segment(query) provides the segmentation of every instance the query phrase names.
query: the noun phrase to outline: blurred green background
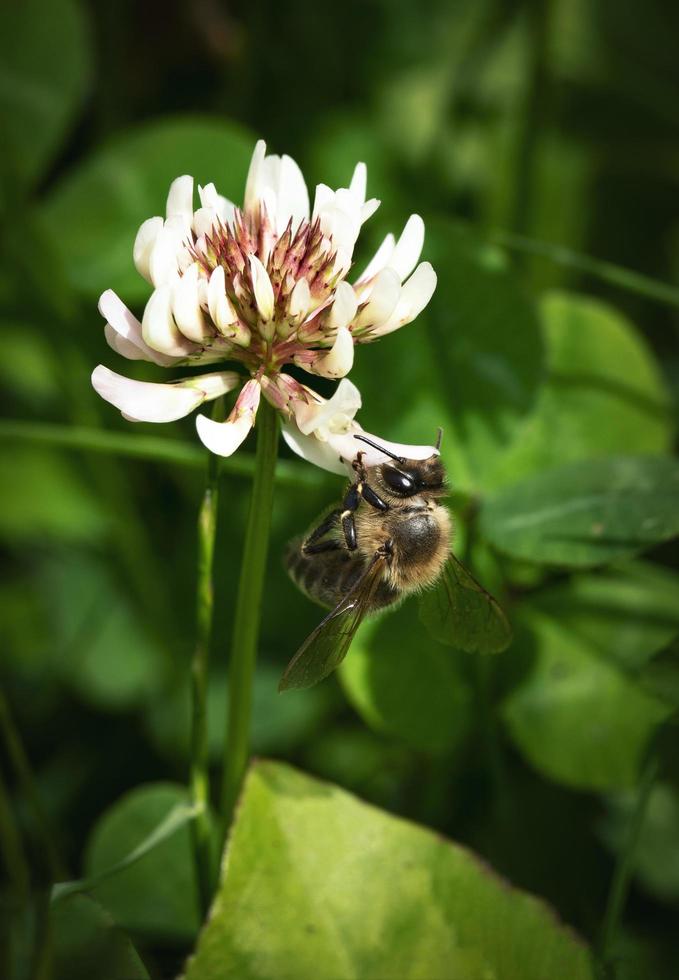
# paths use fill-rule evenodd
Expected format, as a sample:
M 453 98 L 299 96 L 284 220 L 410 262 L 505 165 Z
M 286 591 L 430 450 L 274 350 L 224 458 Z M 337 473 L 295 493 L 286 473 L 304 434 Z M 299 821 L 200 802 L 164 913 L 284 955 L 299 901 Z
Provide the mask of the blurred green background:
M 171 800 L 187 774 L 188 672 L 194 626 L 195 526 L 206 461 L 191 419 L 170 426 L 130 425 L 90 390 L 89 374 L 98 362 L 139 379 L 164 380 L 161 369 L 120 360 L 107 346 L 95 301 L 110 286 L 139 314 L 149 290 L 132 265 L 132 242 L 141 220 L 162 212 L 170 180 L 188 172 L 239 203 L 255 138 L 298 160 L 309 184 L 346 185 L 357 159 L 368 164 L 369 193 L 383 202 L 359 241 L 358 269 L 389 230 L 399 231 L 413 210 L 425 217 L 425 254 L 439 272 L 438 292 L 419 320 L 379 344 L 359 349 L 352 377 L 363 393 L 362 425 L 395 441 L 426 443 L 440 424 L 458 523 L 458 551 L 506 606 L 517 635 L 509 652 L 483 661 L 435 645 L 419 625 L 415 601 L 364 629 L 341 675 L 300 696 L 277 696 L 277 676 L 320 615 L 287 579 L 280 560 L 285 543 L 342 492 L 339 480 L 285 457 L 276 494 L 253 723 L 254 752 L 283 759 L 471 846 L 516 884 L 544 896 L 568 922 L 594 942 L 649 746 L 660 770 L 651 797 L 616 962 L 624 980 L 675 977 L 679 862 L 679 777 L 673 716 L 679 697 L 679 588 L 675 470 L 634 470 L 630 487 L 650 481 L 645 513 L 661 521 L 662 531 L 615 544 L 597 558 L 590 536 L 579 557 L 509 533 L 506 514 L 594 479 L 586 460 L 602 458 L 601 485 L 609 486 L 608 456 L 668 455 L 674 446 L 679 370 L 677 318 L 679 264 L 679 8 L 648 0 L 435 0 L 424 5 L 398 0 L 318 4 L 31 0 L 2 6 L 0 93 L 2 248 L 0 278 L 3 402 L 0 521 L 3 692 L 28 754 L 69 877 L 109 864 L 125 851 L 108 819 L 154 826 L 143 801 L 138 815 L 108 809 L 139 784 L 164 781 Z M 216 765 L 224 740 L 228 643 L 247 503 L 250 442 L 222 475 L 210 709 L 211 747 Z M 128 911 L 123 875 L 99 899 L 129 928 L 157 976 L 178 966 L 197 929 L 190 901 L 170 908 L 169 887 L 150 871 L 136 881 L 139 912 Z M 49 876 L 32 810 L 5 747 L 3 777 L 37 882 Z M 577 467 L 571 484 L 559 474 L 568 463 Z M 530 482 L 557 473 L 545 490 Z

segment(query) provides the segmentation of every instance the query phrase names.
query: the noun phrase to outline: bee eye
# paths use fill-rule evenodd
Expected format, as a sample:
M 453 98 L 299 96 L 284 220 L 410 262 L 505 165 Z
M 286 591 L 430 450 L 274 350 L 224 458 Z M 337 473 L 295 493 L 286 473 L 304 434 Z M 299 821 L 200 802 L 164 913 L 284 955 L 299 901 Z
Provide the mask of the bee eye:
M 415 491 L 415 483 L 411 477 L 393 468 L 390 467 L 383 470 L 383 476 L 385 481 L 389 488 L 396 492 L 405 496 L 411 494 Z

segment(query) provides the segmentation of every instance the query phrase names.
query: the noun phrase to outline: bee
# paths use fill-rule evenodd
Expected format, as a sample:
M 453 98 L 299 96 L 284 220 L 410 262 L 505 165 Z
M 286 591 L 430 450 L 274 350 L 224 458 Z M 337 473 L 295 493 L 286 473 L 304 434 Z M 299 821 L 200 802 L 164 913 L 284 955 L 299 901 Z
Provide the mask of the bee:
M 359 433 L 354 437 L 386 456 L 384 463 L 367 467 L 363 463 L 364 451 L 358 451 L 352 465 L 355 475 L 339 507 L 332 508 L 306 537 L 291 540 L 285 558 L 290 577 L 308 597 L 331 609 L 289 662 L 279 685 L 279 690 L 308 688 L 328 676 L 343 660 L 364 617 L 398 603 L 412 593 L 423 591 L 423 618 L 437 639 L 468 651 L 494 652 L 506 648 L 511 638 L 510 626 L 495 599 L 481 587 L 452 552 L 452 522 L 448 510 L 439 502 L 446 493 L 446 476 L 439 453 L 441 434 L 440 429 L 435 453 L 423 460 L 405 459 Z

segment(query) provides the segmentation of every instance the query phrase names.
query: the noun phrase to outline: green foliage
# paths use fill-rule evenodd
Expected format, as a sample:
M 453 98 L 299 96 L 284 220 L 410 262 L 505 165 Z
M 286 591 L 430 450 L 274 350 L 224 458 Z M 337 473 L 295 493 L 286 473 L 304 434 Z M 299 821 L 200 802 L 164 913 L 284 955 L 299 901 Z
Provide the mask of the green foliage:
M 101 980 L 148 980 L 149 975 L 129 938 L 117 927 L 112 919 L 99 904 L 84 895 L 74 895 L 52 906 L 50 917 L 51 933 L 53 937 L 51 976 L 56 980 L 90 980 L 95 976 Z
M 198 898 L 194 867 L 192 863 L 189 828 L 184 825 L 130 866 L 94 887 L 91 893 L 125 929 L 138 934 L 177 941 L 190 939 L 198 929 Z M 183 787 L 167 783 L 158 783 L 138 787 L 120 799 L 110 810 L 103 814 L 93 831 L 87 846 L 85 870 L 88 879 L 101 875 L 123 860 L 151 834 L 177 805 L 187 803 L 187 793 Z
M 500 980 L 529 980 L 560 975 L 576 980 L 592 977 L 588 952 L 579 940 L 561 926 L 538 900 L 509 886 L 464 849 L 426 831 L 370 808 L 337 787 L 309 779 L 287 766 L 262 762 L 250 773 L 227 852 L 222 882 L 209 922 L 185 971 L 186 980 L 237 977 L 356 978 L 452 976 L 472 980 L 493 976 Z
M 14 169 L 22 180 L 33 182 L 40 178 L 58 151 L 84 100 L 91 77 L 91 56 L 89 48 L 89 28 L 82 5 L 74 0 L 27 0 L 19 4 L 6 4 L 3 10 L 3 29 L 0 42 L 0 58 L 3 68 L 0 78 L 0 128 L 3 133 L 4 153 L 9 156 Z
M 481 528 L 488 540 L 501 551 L 515 557 L 548 564 L 581 567 L 598 566 L 617 558 L 630 556 L 679 534 L 679 463 L 671 457 L 649 456 L 610 457 L 558 467 L 524 480 L 488 498 L 481 515 Z

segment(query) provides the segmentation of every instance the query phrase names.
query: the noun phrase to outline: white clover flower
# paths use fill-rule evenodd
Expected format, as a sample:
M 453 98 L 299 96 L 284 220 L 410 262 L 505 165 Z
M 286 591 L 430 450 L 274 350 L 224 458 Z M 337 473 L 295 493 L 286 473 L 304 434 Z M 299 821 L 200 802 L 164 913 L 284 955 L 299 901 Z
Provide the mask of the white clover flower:
M 236 362 L 250 378 L 232 370 L 203 374 L 162 385 L 126 379 L 100 364 L 91 377 L 96 391 L 131 421 L 164 422 L 184 417 L 201 404 L 244 384 L 226 422 L 218 423 L 201 414 L 197 419 L 198 436 L 211 451 L 227 457 L 237 449 L 252 428 L 262 394 L 285 418 L 291 427 L 306 425 L 335 400 L 327 402 L 282 370 L 289 363 L 324 378 L 343 378 L 353 366 L 354 344 L 371 342 L 412 321 L 428 303 L 437 281 L 430 263 L 417 264 L 425 237 L 422 218 L 412 214 L 398 240 L 389 234 L 361 276 L 352 285 L 346 279 L 361 226 L 379 206 L 377 199 L 366 200 L 366 166 L 358 163 L 349 187 L 334 191 L 322 184 L 317 187 L 312 212 L 302 172 L 290 157 L 266 156 L 264 142 L 258 141 L 250 165 L 242 210 L 219 194 L 213 184 L 197 188 L 200 205 L 195 212 L 193 177 L 179 176 L 170 187 L 165 218 L 152 217 L 141 225 L 132 250 L 136 267 L 154 288 L 140 323 L 110 289 L 98 302 L 109 346 L 126 358 L 148 360 L 165 367 Z M 297 434 L 331 446 L 337 468 L 333 427 L 321 423 Z M 330 422 L 339 426 L 335 413 Z

